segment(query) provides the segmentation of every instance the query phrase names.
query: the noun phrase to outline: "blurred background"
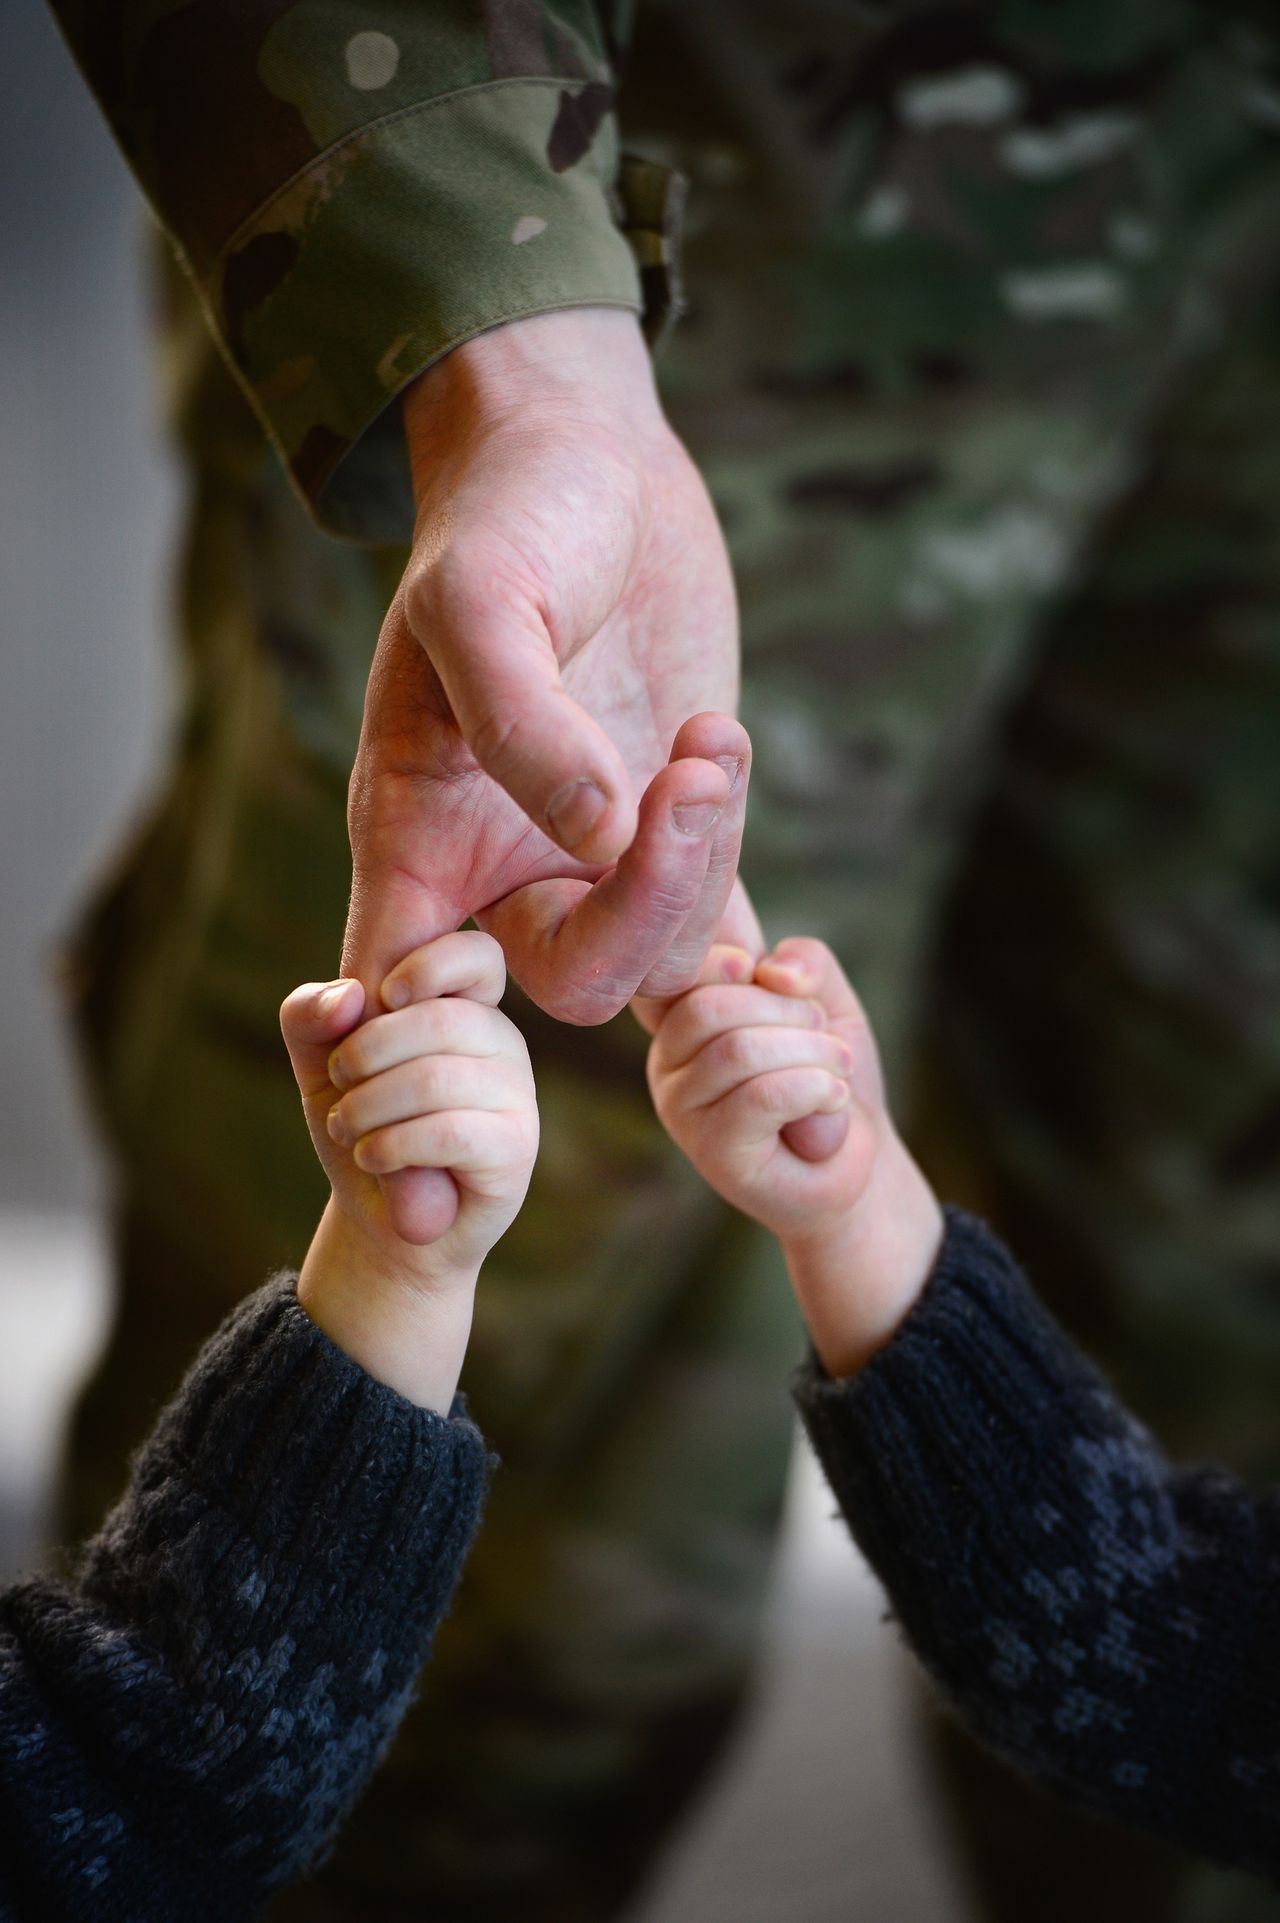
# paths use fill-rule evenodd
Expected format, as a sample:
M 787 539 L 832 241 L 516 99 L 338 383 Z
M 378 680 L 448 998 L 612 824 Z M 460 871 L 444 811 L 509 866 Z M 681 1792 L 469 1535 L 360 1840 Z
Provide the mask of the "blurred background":
M 0 1042 L 8 1088 L 0 1130 L 0 1563 L 6 1576 L 37 1555 L 59 1422 L 105 1326 L 107 1181 L 77 1097 L 55 989 L 59 941 L 86 883 L 124 831 L 158 764 L 170 708 L 165 623 L 178 483 L 158 433 L 150 378 L 140 200 L 43 7 L 8 9 L 5 60 L 0 65 L 0 366 L 0 636 L 7 683 L 0 715 L 0 899 Z M 859 1564 L 810 1463 L 797 1453 L 762 1694 L 726 1773 L 689 1827 L 638 1922 L 824 1923 L 860 1914 L 882 1923 L 962 1923 L 904 1713 L 911 1681 L 874 1585 Z

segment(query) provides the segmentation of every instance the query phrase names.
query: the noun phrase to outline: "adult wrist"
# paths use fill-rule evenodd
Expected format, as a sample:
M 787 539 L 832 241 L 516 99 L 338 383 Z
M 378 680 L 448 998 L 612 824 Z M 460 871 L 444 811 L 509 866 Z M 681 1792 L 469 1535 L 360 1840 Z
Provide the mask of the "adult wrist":
M 468 429 L 569 411 L 581 417 L 617 420 L 620 415 L 631 417 L 640 429 L 665 430 L 648 348 L 637 316 L 621 308 L 581 307 L 533 315 L 489 329 L 454 348 L 409 385 L 402 398 L 406 432 L 417 492 L 435 470 L 453 439 Z

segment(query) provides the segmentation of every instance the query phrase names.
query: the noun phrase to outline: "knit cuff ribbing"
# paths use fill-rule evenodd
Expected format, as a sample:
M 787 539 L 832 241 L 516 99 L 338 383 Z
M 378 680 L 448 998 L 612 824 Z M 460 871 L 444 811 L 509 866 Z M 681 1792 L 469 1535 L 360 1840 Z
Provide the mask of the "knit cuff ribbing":
M 856 1532 L 870 1550 L 886 1523 L 922 1546 L 952 1535 L 958 1502 L 969 1520 L 986 1500 L 1010 1501 L 1027 1475 L 1043 1474 L 1047 1431 L 1067 1435 L 1088 1427 L 1095 1409 L 1112 1406 L 1105 1385 L 1040 1305 L 1008 1252 L 982 1222 L 949 1208 L 943 1246 L 925 1290 L 895 1336 L 853 1379 L 833 1382 L 812 1353 L 792 1385 L 797 1404 L 818 1457 Z
M 486 1444 L 458 1400 L 448 1419 L 417 1407 L 361 1370 L 307 1316 L 295 1299 L 296 1277 L 281 1274 L 240 1305 L 205 1348 L 134 1466 L 133 1499 L 180 1484 L 204 1497 L 229 1528 L 335 1596 L 369 1592 L 391 1616 L 435 1597 L 443 1568 L 452 1576 L 475 1528 L 487 1480 Z

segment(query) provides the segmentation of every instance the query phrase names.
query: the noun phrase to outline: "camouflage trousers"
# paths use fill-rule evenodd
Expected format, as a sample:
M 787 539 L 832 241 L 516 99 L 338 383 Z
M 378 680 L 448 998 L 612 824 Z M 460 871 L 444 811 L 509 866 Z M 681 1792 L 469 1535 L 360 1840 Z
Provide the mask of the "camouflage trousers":
M 770 932 L 817 931 L 837 945 L 880 1028 L 898 1101 L 940 1186 L 989 1212 L 1167 1442 L 1274 1476 L 1280 1461 L 1280 403 L 1280 103 L 1269 14 L 1149 0 L 867 6 L 651 3 L 643 12 L 621 104 L 631 143 L 688 171 L 687 314 L 660 364 L 667 407 L 711 484 L 743 596 L 746 718 L 758 756 L 745 873 Z M 484 1272 L 464 1385 L 505 1466 L 417 1711 L 327 1870 L 279 1914 L 317 1919 L 592 1919 L 615 1915 L 722 1744 L 748 1676 L 790 1434 L 784 1379 L 801 1338 L 772 1247 L 698 1188 L 649 1118 L 634 1028 L 573 1031 L 523 1008 L 544 1112 L 544 1148 L 529 1205 Z M 335 964 L 349 876 L 343 805 L 369 655 L 402 559 L 321 539 L 291 499 L 174 280 L 164 316 L 172 400 L 194 485 L 180 599 L 188 692 L 171 783 L 88 917 L 75 953 L 76 1014 L 100 1114 L 121 1168 L 119 1313 L 106 1359 L 79 1407 L 68 1458 L 69 1522 L 91 1524 L 197 1339 L 273 1265 L 299 1259 L 322 1196 L 275 1025 L 282 994 Z M 1275 1899 L 1061 1813 L 955 1751 L 950 1731 L 936 1746 L 983 1915 L 1221 1923 L 1280 1915 Z

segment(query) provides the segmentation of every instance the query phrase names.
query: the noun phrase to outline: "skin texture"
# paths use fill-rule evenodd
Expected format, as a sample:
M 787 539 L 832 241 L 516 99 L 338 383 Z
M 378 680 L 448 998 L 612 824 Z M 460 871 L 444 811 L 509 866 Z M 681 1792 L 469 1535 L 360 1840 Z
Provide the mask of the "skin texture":
M 460 931 L 409 953 L 381 989 L 392 1009 L 363 1024 L 364 990 L 350 979 L 298 987 L 281 1006 L 281 1023 L 314 1146 L 332 1186 L 329 1200 L 299 1275 L 298 1299 L 313 1320 L 366 1370 L 422 1407 L 449 1412 L 470 1330 L 475 1285 L 481 1262 L 517 1214 L 530 1180 L 538 1142 L 537 1106 L 527 1051 L 519 1032 L 497 1007 L 507 980 L 500 948 L 487 934 Z M 424 1217 L 413 1240 L 398 1234 L 378 1178 L 429 1164 L 439 1202 L 434 1220 Z
M 355 875 L 342 971 L 361 982 L 372 1014 L 382 978 L 406 950 L 474 918 L 501 942 L 512 974 L 541 1007 L 564 1021 L 589 1024 L 612 1018 L 634 993 L 667 997 L 691 985 L 716 932 L 758 954 L 764 942 L 735 876 L 746 804 L 751 744 L 732 714 L 738 691 L 737 609 L 725 546 L 702 480 L 658 408 L 648 352 L 632 315 L 603 309 L 544 314 L 466 342 L 420 379 L 405 405 L 419 510 L 412 557 L 378 640 L 348 804 Z M 441 1181 L 413 1173 L 385 1183 L 388 1205 L 401 1234 L 414 1238 L 439 1222 Z
M 738 694 L 736 607 L 727 555 L 704 485 L 659 411 L 647 349 L 631 315 L 592 310 L 538 316 L 464 344 L 419 381 L 406 404 L 419 510 L 412 557 L 379 641 L 350 794 L 355 886 L 343 968 L 372 986 L 407 947 L 475 914 L 502 940 L 512 974 L 541 1006 L 565 1021 L 592 1023 L 612 1018 L 634 993 L 673 994 L 690 985 L 731 901 L 745 801 L 750 744 L 731 716 Z M 727 925 L 732 938 L 758 950 L 759 933 L 739 897 Z
M 778 1235 L 806 1324 L 825 1368 L 837 1379 L 855 1373 L 891 1336 L 920 1293 L 942 1244 L 943 1222 L 937 1200 L 898 1136 L 887 1109 L 875 1041 L 855 993 L 824 943 L 791 937 L 758 963 L 744 953 L 711 952 L 700 985 L 660 1010 L 647 1010 L 653 1038 L 646 1068 L 655 1107 L 669 1133 L 717 1193 Z M 820 1157 L 796 1154 L 785 1132 L 803 1118 L 839 1117 L 845 1124 L 835 1149 Z

